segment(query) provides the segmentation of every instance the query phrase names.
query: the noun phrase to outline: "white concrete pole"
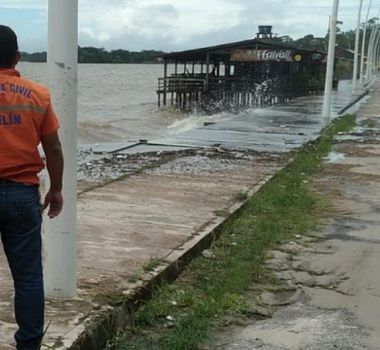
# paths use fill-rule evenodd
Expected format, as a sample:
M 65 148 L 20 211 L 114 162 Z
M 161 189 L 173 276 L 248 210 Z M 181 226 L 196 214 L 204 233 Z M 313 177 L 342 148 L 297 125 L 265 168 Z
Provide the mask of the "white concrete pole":
M 375 52 L 375 65 L 374 70 L 376 76 L 378 71 L 380 60 L 380 37 L 376 47 Z
M 371 82 L 374 76 L 374 73 L 376 65 L 376 59 L 378 48 L 380 36 L 380 25 L 376 25 L 374 29 L 375 31 L 374 39 L 372 44 L 371 53 L 371 64 L 369 68 L 367 80 Z
M 373 73 L 373 68 L 375 60 L 375 53 L 377 45 L 379 38 L 379 25 L 377 25 L 372 28 L 368 51 L 367 57 L 368 56 L 367 60 L 367 64 L 365 77 L 366 81 L 367 82 L 371 80 L 373 76 L 372 71 Z
M 357 24 L 356 34 L 355 43 L 355 50 L 354 61 L 353 74 L 352 89 L 352 93 L 353 95 L 357 93 L 357 82 L 358 74 L 359 54 L 359 48 L 360 36 L 361 16 L 362 12 L 363 0 L 360 0 L 358 15 Z
M 333 12 L 330 21 L 330 27 L 329 44 L 327 62 L 326 74 L 324 96 L 324 100 L 323 104 L 322 117 L 324 125 L 327 125 L 330 120 L 331 106 L 331 97 L 333 84 L 333 80 L 335 57 L 336 36 L 337 28 L 337 22 L 339 6 L 339 0 L 333 0 Z
M 78 0 L 49 0 L 48 51 L 48 74 L 50 87 L 52 94 L 54 108 L 60 120 L 60 136 L 64 153 L 65 167 L 63 182 L 63 188 L 64 206 L 61 215 L 56 219 L 51 220 L 46 218 L 44 230 L 45 234 L 45 282 L 47 296 L 55 298 L 72 298 L 76 296 L 76 263 L 77 195 L 77 101 L 78 33 Z
M 373 79 L 377 72 L 378 62 L 379 56 L 380 38 L 380 25 L 377 25 L 377 33 L 374 44 L 372 58 L 371 77 L 371 81 Z
M 368 45 L 367 56 L 367 62 L 366 62 L 364 78 L 363 83 L 365 83 L 367 82 L 369 77 L 369 73 L 372 57 L 373 45 L 375 41 L 376 31 L 376 27 L 374 27 L 371 29 L 371 33 Z
M 363 85 L 364 77 L 364 68 L 365 54 L 366 38 L 368 22 L 371 8 L 372 4 L 372 0 L 370 0 L 368 7 L 365 24 L 364 25 L 363 37 L 362 42 L 361 58 L 360 73 L 360 82 L 361 86 Z
M 378 45 L 375 55 L 376 56 L 375 67 L 375 71 L 377 74 L 377 70 L 379 66 L 380 54 L 380 46 Z M 380 10 L 379 10 L 376 15 L 376 18 L 379 18 Z M 378 26 L 377 24 L 376 26 Z

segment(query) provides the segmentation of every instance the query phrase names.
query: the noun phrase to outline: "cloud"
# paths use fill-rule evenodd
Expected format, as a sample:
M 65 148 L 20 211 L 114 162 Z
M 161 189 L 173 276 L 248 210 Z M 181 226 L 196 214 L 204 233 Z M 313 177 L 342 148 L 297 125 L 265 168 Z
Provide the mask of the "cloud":
M 80 46 L 100 46 L 109 49 L 121 48 L 134 50 L 151 49 L 178 50 L 250 38 L 254 37 L 257 30 L 257 26 L 261 24 L 273 24 L 275 32 L 281 35 L 289 35 L 296 38 L 312 33 L 317 36 L 326 35 L 328 24 L 328 18 L 332 8 L 332 0 L 268 0 L 264 1 L 242 0 L 100 0 L 79 0 L 79 30 Z M 38 17 L 40 21 L 46 21 L 47 0 L 0 0 L 0 8 L 14 9 L 16 11 L 34 10 L 42 12 Z M 342 30 L 353 29 L 356 24 L 356 15 L 359 5 L 351 0 L 340 0 L 340 19 L 344 22 Z M 34 32 L 34 40 L 46 41 L 45 34 L 41 29 L 42 24 Z M 373 17 L 377 11 L 374 6 L 371 16 Z M 29 38 L 31 33 L 25 33 Z M 365 10 L 368 2 L 365 1 Z
M 86 39 L 91 38 L 95 41 L 101 41 L 101 33 L 108 32 L 111 38 L 133 38 L 144 38 L 148 41 L 155 39 L 170 38 L 170 42 L 163 43 L 156 41 L 156 45 L 160 43 L 167 46 L 188 41 L 194 36 L 215 31 L 218 27 L 231 28 L 239 23 L 239 17 L 243 8 L 239 3 L 226 0 L 196 0 L 188 1 L 160 0 L 118 1 L 114 0 L 112 6 L 108 6 L 106 13 L 100 4 L 94 7 L 84 0 L 80 13 L 80 30 L 88 35 Z M 102 10 L 102 16 L 95 16 L 96 12 Z
M 10 0 L 0 0 L 0 8 L 17 9 L 46 9 L 47 7 L 48 1 L 46 0 L 14 0 L 8 1 Z
M 161 48 L 166 50 L 190 48 L 255 37 L 257 26 L 261 24 L 273 24 L 275 32 L 281 35 L 290 35 L 297 38 L 310 33 L 323 37 L 327 33 L 329 15 L 332 8 L 332 0 L 268 0 L 264 2 L 248 0 L 189 0 L 185 1 L 175 0 L 115 0 L 107 5 L 107 10 L 97 1 L 90 2 L 82 0 L 80 23 L 83 32 L 88 34 L 86 38 L 88 42 L 96 43 L 108 48 L 115 45 L 133 49 L 152 48 Z M 344 23 L 342 29 L 353 29 L 356 23 L 356 14 L 358 6 L 353 4 L 351 0 L 341 0 L 340 13 L 340 18 Z M 96 16 L 96 12 L 101 10 L 105 11 L 102 16 Z M 108 38 L 103 33 L 109 33 L 109 40 L 104 40 Z

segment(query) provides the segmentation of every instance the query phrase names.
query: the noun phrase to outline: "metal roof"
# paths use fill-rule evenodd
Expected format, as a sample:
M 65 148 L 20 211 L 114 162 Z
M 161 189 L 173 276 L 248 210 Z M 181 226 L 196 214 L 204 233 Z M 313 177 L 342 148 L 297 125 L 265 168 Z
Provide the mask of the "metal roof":
M 207 54 L 215 55 L 219 55 L 221 56 L 230 54 L 232 50 L 246 48 L 244 49 L 254 48 L 258 45 L 265 48 L 277 48 L 297 50 L 301 53 L 306 54 L 312 54 L 318 52 L 325 55 L 326 53 L 313 50 L 303 49 L 288 45 L 271 41 L 266 41 L 258 39 L 251 39 L 242 41 L 224 44 L 189 50 L 177 52 L 170 53 L 163 56 L 163 60 L 205 60 Z

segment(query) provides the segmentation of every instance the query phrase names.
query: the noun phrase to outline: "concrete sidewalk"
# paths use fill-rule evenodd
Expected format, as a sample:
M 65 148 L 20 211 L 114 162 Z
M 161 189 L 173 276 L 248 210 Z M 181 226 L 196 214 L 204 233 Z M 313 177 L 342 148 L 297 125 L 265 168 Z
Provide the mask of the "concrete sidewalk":
M 51 323 L 45 339 L 45 344 L 56 349 L 66 349 L 71 347 L 80 335 L 85 339 L 86 332 L 94 326 L 96 318 L 111 311 L 105 300 L 116 300 L 123 295 L 127 298 L 145 283 L 135 281 L 139 275 L 146 281 L 158 274 L 211 232 L 232 212 L 243 204 L 245 194 L 255 192 L 287 162 L 290 151 L 317 137 L 321 128 L 320 118 L 321 96 L 311 96 L 296 100 L 286 106 L 279 106 L 241 116 L 231 121 L 176 136 L 174 140 L 155 140 L 154 144 L 164 145 L 180 143 L 196 150 L 180 153 L 170 161 L 157 167 L 84 193 L 79 199 L 78 272 L 78 299 L 69 301 L 48 301 L 46 320 Z M 5 260 L 2 255 L 0 262 L 0 350 L 10 349 L 15 328 L 11 304 L 12 294 L 11 281 Z M 346 93 L 335 95 L 334 109 L 338 111 L 350 102 L 350 98 Z M 94 342 L 88 349 L 100 349 L 102 344 Z
M 380 161 L 380 84 L 378 81 L 372 88 L 370 100 L 360 108 L 357 119 L 358 127 L 351 133 L 338 135 L 333 150 L 322 171 L 313 181 L 319 193 L 329 198 L 333 205 L 332 211 L 320 231 L 302 237 L 294 238 L 294 242 L 290 242 L 269 253 L 267 263 L 278 279 L 278 285 L 272 288 L 265 287 L 256 295 L 247 294 L 247 300 L 267 309 L 272 316 L 262 321 L 247 320 L 246 325 L 226 327 L 215 335 L 215 339 L 201 349 L 242 350 L 318 350 L 325 349 L 376 350 L 380 349 L 379 301 L 380 289 L 379 263 L 380 259 Z

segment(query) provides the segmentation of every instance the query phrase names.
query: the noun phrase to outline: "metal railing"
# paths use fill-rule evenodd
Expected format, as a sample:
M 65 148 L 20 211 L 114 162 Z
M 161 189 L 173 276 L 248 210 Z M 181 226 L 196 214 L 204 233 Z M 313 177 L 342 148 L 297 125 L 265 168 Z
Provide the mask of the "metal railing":
M 158 83 L 158 93 L 206 92 L 209 91 L 223 91 L 258 92 L 287 93 L 290 95 L 299 95 L 300 93 L 308 90 L 307 83 L 306 81 L 301 81 L 297 76 L 279 75 L 275 77 L 268 78 L 263 75 L 262 77 L 258 76 L 254 78 L 234 77 L 227 77 L 223 76 L 219 77 L 209 76 L 208 82 L 205 77 L 201 78 L 196 77 L 197 75 L 175 75 L 165 78 L 159 78 Z
M 177 92 L 193 92 L 206 91 L 206 79 L 185 78 L 169 77 L 167 78 L 159 78 L 158 85 L 158 92 L 176 93 Z

